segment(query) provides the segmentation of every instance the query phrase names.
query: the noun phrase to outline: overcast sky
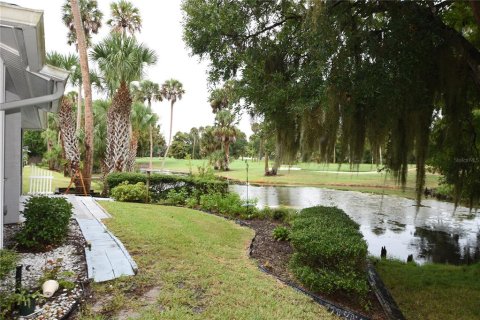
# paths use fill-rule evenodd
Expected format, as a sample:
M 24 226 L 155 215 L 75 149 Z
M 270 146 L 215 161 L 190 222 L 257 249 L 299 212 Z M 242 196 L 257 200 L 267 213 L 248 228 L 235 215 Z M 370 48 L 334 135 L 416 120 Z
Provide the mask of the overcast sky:
M 189 52 L 182 38 L 182 13 L 180 9 L 180 0 L 157 1 L 145 0 L 134 0 L 134 5 L 139 8 L 141 16 L 143 20 L 141 33 L 136 35 L 138 39 L 158 54 L 158 63 L 146 69 L 146 79 L 162 84 L 166 79 L 175 78 L 182 82 L 186 92 L 182 100 L 176 103 L 174 107 L 174 113 L 173 132 L 182 131 L 189 131 L 191 127 L 212 125 L 214 120 L 208 100 L 207 77 L 206 71 L 208 63 L 204 61 L 200 62 L 198 58 L 189 56 Z M 61 19 L 61 8 L 65 0 L 9 0 L 5 1 L 25 7 L 43 10 L 44 16 L 46 51 L 55 51 L 62 53 L 75 52 L 75 47 L 67 44 L 67 29 Z M 109 28 L 106 23 L 110 16 L 110 0 L 98 0 L 99 9 L 103 12 L 104 16 L 102 26 L 98 35 L 93 35 L 93 43 L 97 43 L 109 33 Z M 153 110 L 159 115 L 162 132 L 166 135 L 168 131 L 170 113 L 169 102 L 153 103 Z M 248 116 L 244 116 L 240 123 L 240 129 L 250 135 L 250 123 Z

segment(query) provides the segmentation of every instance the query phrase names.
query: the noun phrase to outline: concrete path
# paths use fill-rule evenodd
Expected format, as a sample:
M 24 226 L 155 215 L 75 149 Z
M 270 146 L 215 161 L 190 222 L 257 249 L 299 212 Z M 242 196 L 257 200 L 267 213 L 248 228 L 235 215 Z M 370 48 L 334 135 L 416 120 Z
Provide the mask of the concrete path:
M 93 198 L 69 195 L 67 197 L 74 207 L 74 214 L 88 245 L 85 249 L 86 260 L 88 269 L 88 278 L 98 282 L 108 281 L 123 276 L 128 276 L 136 274 L 138 268 L 121 241 L 112 234 L 101 221 L 101 219 L 110 218 L 110 215 L 101 208 Z

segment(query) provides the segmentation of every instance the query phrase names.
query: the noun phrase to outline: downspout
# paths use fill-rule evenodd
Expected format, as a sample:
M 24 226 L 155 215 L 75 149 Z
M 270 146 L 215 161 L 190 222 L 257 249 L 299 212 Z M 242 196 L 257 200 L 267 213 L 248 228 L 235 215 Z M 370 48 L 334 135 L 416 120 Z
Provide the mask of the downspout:
M 3 249 L 3 245 L 4 237 L 3 233 L 4 227 L 3 223 L 4 211 L 4 151 L 5 143 L 4 145 L 5 121 L 5 111 L 0 110 L 0 249 Z M 3 103 L 5 99 L 5 68 L 3 62 L 0 56 L 0 103 Z

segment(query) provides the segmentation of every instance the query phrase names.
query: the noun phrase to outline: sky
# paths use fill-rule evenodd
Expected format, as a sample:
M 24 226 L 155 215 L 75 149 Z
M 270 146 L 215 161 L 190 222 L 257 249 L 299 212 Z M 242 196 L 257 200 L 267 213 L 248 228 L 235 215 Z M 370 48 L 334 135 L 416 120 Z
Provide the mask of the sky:
M 136 35 L 138 40 L 157 53 L 158 59 L 156 65 L 147 68 L 145 78 L 155 82 L 161 84 L 167 79 L 174 78 L 182 82 L 186 92 L 182 99 L 174 105 L 173 134 L 179 131 L 188 131 L 193 127 L 213 125 L 214 119 L 208 100 L 209 93 L 207 84 L 207 77 L 208 61 L 199 61 L 199 57 L 191 56 L 182 38 L 182 13 L 180 7 L 181 0 L 156 1 L 146 0 L 132 0 L 133 4 L 139 9 L 142 19 L 142 26 L 141 33 Z M 61 8 L 66 0 L 6 0 L 10 2 L 25 7 L 44 11 L 45 39 L 46 51 L 57 51 L 63 54 L 75 51 L 75 46 L 67 45 L 67 34 L 68 30 L 61 20 Z M 159 116 L 162 133 L 167 137 L 169 128 L 170 110 L 170 105 L 168 101 L 153 103 L 152 108 Z M 104 14 L 102 27 L 97 35 L 93 35 L 93 43 L 99 43 L 110 31 L 109 26 L 105 23 L 110 17 L 110 0 L 97 0 L 99 8 Z M 244 115 L 239 124 L 240 129 L 249 136 L 251 133 L 249 116 Z M 67 88 L 67 92 L 75 88 Z M 100 97 L 94 93 L 94 98 Z

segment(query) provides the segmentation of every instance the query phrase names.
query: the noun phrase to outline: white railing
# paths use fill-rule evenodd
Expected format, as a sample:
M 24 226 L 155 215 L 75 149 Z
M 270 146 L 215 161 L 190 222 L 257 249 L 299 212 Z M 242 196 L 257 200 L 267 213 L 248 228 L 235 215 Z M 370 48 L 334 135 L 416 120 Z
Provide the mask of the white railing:
M 44 195 L 53 194 L 52 189 L 53 174 L 49 171 L 32 165 L 31 168 L 30 181 L 30 185 L 28 194 L 33 195 L 39 194 Z

